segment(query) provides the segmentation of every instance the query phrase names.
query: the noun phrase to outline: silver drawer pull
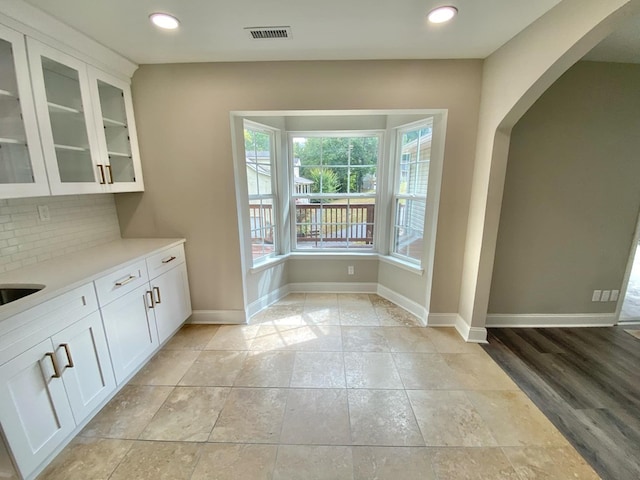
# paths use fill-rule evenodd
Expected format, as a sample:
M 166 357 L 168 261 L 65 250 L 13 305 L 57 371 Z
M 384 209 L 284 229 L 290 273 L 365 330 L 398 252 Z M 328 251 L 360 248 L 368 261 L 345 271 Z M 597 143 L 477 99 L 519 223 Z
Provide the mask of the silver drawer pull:
M 162 263 L 165 264 L 170 262 L 176 259 L 178 257 L 172 256 L 168 257 L 170 258 L 164 259 L 163 258 Z
M 115 286 L 118 287 L 124 286 L 125 285 L 137 279 L 138 277 L 133 275 L 129 275 L 128 277 L 122 280 L 115 282 Z

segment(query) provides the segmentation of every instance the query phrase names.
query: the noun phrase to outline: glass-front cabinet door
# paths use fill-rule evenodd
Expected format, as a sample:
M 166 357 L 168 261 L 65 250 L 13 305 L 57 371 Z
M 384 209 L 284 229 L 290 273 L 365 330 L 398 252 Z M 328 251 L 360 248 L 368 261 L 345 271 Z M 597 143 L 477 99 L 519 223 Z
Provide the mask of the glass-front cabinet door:
M 96 137 L 86 64 L 81 61 L 34 40 L 28 38 L 29 58 L 33 80 L 33 89 L 45 161 L 48 171 L 52 194 L 83 193 L 106 192 L 107 179 L 104 165 L 98 163 L 99 149 Z
M 111 192 L 125 191 L 140 191 L 144 189 L 143 184 L 131 96 L 129 84 L 119 79 L 89 66 L 89 79 L 95 107 L 94 111 L 96 123 L 98 127 L 98 143 L 100 150 L 100 156 L 105 166 L 105 178 Z
M 27 57 L 24 36 L 18 32 L 0 25 L 0 198 L 50 195 L 39 137 L 34 105 L 32 97 Z

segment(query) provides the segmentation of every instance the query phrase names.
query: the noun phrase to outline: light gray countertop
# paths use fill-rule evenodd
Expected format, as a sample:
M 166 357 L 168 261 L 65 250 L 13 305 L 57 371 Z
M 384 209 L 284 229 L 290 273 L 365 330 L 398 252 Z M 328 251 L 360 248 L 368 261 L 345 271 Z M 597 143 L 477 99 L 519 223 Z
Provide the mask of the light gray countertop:
M 10 286 L 16 284 L 46 285 L 42 290 L 8 304 L 0 306 L 0 322 L 10 317 L 42 303 L 61 294 L 108 274 L 129 263 L 146 257 L 159 251 L 184 243 L 186 239 L 121 239 L 116 241 L 49 260 L 23 268 L 0 274 L 0 285 Z

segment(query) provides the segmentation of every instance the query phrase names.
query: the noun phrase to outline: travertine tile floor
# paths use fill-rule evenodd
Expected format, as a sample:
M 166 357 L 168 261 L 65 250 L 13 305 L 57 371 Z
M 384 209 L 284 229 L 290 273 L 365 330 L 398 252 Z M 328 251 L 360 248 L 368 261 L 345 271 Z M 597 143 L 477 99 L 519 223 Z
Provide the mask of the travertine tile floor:
M 41 475 L 41 479 L 157 479 L 311 480 L 320 479 L 465 480 L 595 479 L 599 478 L 534 405 L 478 345 L 464 343 L 453 328 L 419 328 L 414 317 L 378 296 L 357 294 L 292 294 L 254 317 L 248 326 L 185 326 L 137 376 L 133 378 Z

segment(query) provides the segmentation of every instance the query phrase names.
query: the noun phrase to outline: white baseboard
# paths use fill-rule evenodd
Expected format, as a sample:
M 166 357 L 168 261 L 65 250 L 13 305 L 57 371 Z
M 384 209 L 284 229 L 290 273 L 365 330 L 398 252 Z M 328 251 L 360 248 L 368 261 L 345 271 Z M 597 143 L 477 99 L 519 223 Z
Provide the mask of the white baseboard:
M 289 283 L 286 285 L 275 290 L 261 297 L 257 300 L 250 304 L 247 308 L 247 317 L 250 318 L 265 308 L 272 304 L 276 302 L 287 295 L 291 291 Z
M 292 283 L 288 284 L 289 292 L 292 293 L 370 293 L 372 294 L 377 292 L 378 283 L 337 282 L 316 282 L 314 283 Z
M 463 338 L 466 342 L 475 343 L 487 343 L 487 331 L 485 327 L 473 327 L 468 324 L 459 314 L 456 314 L 456 320 L 455 327 L 458 332 Z
M 616 324 L 616 315 L 612 313 L 610 314 L 493 314 L 487 315 L 486 323 L 486 327 L 520 327 L 524 328 L 549 327 L 593 327 L 612 326 Z
M 416 316 L 419 319 L 423 326 L 427 326 L 427 312 L 425 308 L 419 304 L 396 292 L 382 285 L 378 284 L 376 293 L 380 296 L 392 302 Z
M 455 327 L 456 325 L 458 315 L 455 313 L 429 313 L 427 320 L 427 326 L 432 327 Z
M 619 321 L 617 325 L 620 326 L 635 326 L 640 325 L 640 320 L 633 319 L 631 320 L 623 320 Z
M 242 310 L 194 310 L 190 318 L 185 322 L 191 324 L 246 324 L 247 320 L 246 313 Z

